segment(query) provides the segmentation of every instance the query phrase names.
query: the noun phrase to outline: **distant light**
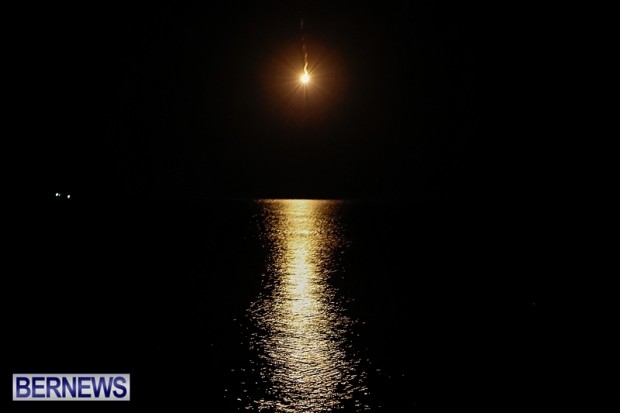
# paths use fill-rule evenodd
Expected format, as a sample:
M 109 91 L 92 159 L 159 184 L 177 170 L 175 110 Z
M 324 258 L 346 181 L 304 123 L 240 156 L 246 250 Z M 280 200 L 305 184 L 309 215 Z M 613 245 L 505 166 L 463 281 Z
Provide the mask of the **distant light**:
M 61 194 L 60 193 L 56 193 L 55 195 L 56 197 L 60 197 Z
M 305 73 L 300 76 L 300 81 L 302 84 L 306 84 L 310 81 L 310 77 L 308 73 Z
M 67 199 L 70 199 L 71 197 L 71 195 L 67 195 Z

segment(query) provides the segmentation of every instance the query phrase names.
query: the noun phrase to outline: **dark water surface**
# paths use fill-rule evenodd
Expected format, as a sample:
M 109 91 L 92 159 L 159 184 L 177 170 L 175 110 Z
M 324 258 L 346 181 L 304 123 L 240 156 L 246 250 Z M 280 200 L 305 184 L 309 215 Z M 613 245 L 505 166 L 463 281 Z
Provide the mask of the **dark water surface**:
M 549 330 L 536 307 L 541 280 L 531 272 L 528 247 L 520 243 L 527 224 L 498 205 L 473 206 L 460 203 L 403 204 L 380 202 L 294 200 L 265 200 L 93 206 L 67 202 L 52 204 L 34 214 L 17 214 L 15 220 L 22 228 L 7 252 L 18 265 L 10 271 L 14 286 L 6 292 L 9 355 L 4 361 L 6 372 L 128 372 L 132 374 L 132 402 L 114 406 L 115 411 L 172 404 L 207 412 L 263 411 L 278 412 L 438 411 L 448 407 L 525 407 L 539 404 L 545 394 Z

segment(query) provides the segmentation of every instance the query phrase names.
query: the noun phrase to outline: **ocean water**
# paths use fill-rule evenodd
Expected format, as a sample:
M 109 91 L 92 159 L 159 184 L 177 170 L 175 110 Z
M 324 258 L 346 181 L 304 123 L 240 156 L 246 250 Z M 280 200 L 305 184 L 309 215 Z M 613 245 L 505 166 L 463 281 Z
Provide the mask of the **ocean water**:
M 208 411 L 314 412 L 431 411 L 457 407 L 529 407 L 543 400 L 547 334 L 539 311 L 537 278 L 528 271 L 518 218 L 504 214 L 500 205 L 467 205 L 455 202 L 417 204 L 340 200 L 228 200 L 185 203 L 91 205 L 54 202 L 30 217 L 12 243 L 12 258 L 21 265 L 13 267 L 9 317 L 6 321 L 11 357 L 4 360 L 8 372 L 127 372 L 132 374 L 132 402 L 115 409 L 135 409 L 166 404 Z

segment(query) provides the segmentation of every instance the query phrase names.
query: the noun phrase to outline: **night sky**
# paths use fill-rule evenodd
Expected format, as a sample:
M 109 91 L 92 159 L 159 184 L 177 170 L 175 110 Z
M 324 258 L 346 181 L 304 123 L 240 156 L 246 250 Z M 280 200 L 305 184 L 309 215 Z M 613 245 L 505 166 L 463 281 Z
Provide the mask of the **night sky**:
M 59 191 L 84 200 L 297 197 L 419 199 L 477 197 L 513 191 L 509 170 L 519 146 L 511 147 L 530 120 L 523 96 L 533 75 L 521 70 L 527 63 L 520 59 L 529 39 L 526 34 L 511 31 L 524 11 L 422 1 L 411 3 L 333 5 L 329 2 L 280 6 L 213 5 L 206 1 L 199 6 L 156 3 L 143 7 L 110 4 L 48 5 L 17 11 L 15 95 L 9 118 L 18 125 L 18 146 L 24 157 L 17 179 L 28 178 L 28 194 L 42 200 Z M 318 66 L 306 99 L 293 95 L 290 80 L 302 71 L 300 18 L 304 18 L 310 68 Z

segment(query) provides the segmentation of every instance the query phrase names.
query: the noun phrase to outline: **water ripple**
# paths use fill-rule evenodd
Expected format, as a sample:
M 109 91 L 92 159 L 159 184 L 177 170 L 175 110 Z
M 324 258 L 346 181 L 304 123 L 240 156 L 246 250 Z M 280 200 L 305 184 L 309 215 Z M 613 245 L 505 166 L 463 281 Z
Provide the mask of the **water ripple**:
M 341 299 L 330 282 L 331 275 L 338 270 L 338 256 L 345 242 L 338 218 L 339 202 L 310 200 L 261 200 L 262 215 L 261 236 L 270 253 L 263 292 L 249 309 L 249 317 L 257 329 L 251 338 L 251 347 L 258 353 L 260 376 L 269 390 L 266 394 L 249 401 L 247 408 L 284 413 L 295 412 L 325 412 L 340 409 L 352 402 L 356 412 L 368 408 L 356 399 L 366 390 L 364 373 L 359 371 L 359 359 L 354 355 L 348 338 L 353 321 L 347 316 Z

